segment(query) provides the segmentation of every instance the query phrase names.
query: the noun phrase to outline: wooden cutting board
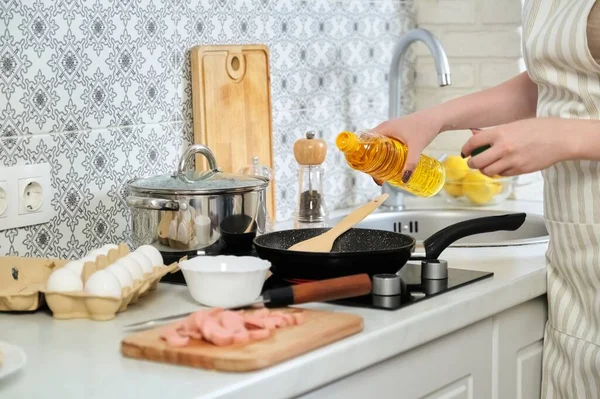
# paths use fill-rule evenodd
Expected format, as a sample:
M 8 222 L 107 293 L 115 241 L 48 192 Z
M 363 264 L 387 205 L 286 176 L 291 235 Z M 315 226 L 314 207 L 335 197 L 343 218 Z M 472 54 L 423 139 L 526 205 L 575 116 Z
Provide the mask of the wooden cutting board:
M 260 164 L 273 168 L 271 102 L 269 56 L 268 46 L 263 45 L 220 45 L 216 46 L 196 46 L 191 49 L 191 67 L 194 143 L 207 145 L 214 152 L 218 164 L 224 171 L 236 173 L 242 168 L 252 164 L 253 156 L 258 156 Z M 274 221 L 275 215 L 275 197 L 274 184 L 271 184 L 267 198 L 267 206 Z M 202 156 L 198 156 L 196 164 L 198 169 L 205 169 L 206 165 Z
M 278 329 L 269 339 L 244 345 L 234 345 L 226 347 L 219 347 L 203 341 L 196 341 L 184 348 L 170 348 L 159 337 L 161 328 L 140 332 L 127 337 L 122 341 L 121 350 L 124 356 L 128 357 L 222 371 L 250 371 L 268 367 L 362 331 L 363 327 L 363 317 L 351 314 L 293 308 L 288 311 L 300 311 L 304 313 L 305 319 L 304 324 Z

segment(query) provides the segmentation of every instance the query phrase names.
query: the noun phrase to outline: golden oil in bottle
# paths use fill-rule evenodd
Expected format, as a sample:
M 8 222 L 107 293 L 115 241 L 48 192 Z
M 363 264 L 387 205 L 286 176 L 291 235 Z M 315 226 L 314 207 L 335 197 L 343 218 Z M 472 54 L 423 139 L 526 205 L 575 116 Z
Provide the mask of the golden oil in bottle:
M 348 163 L 353 169 L 366 173 L 375 178 L 403 189 L 415 195 L 423 197 L 430 197 L 435 195 L 443 188 L 445 180 L 445 169 L 439 161 L 422 154 L 420 160 L 412 175 L 407 183 L 402 183 L 402 175 L 408 150 L 405 144 L 395 139 L 369 131 L 357 134 L 350 132 L 341 132 L 336 139 L 336 145 L 343 152 Z

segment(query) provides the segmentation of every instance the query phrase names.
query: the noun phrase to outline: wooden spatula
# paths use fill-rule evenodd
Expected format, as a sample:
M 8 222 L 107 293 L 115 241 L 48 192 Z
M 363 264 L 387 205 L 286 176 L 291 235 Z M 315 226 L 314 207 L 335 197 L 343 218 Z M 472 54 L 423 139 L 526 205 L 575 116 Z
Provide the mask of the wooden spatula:
M 377 208 L 388 198 L 388 194 L 382 194 L 382 195 L 355 210 L 339 222 L 335 227 L 320 235 L 298 243 L 287 249 L 289 250 L 307 252 L 330 252 L 335 241 L 339 236 L 360 222 Z

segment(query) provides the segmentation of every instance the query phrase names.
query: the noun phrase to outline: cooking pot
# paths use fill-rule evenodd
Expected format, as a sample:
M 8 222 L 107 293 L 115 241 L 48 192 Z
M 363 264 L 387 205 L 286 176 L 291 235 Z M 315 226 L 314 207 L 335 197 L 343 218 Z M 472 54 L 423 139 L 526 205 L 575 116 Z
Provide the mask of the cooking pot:
M 252 241 L 256 236 L 265 232 L 266 220 L 266 188 L 270 179 L 260 176 L 241 175 L 222 172 L 218 166 L 211 150 L 207 146 L 195 144 L 189 147 L 179 160 L 178 169 L 174 174 L 168 174 L 133 180 L 128 186 L 130 193 L 127 198 L 127 203 L 131 209 L 132 241 L 135 247 L 146 244 L 154 245 L 167 258 L 187 256 L 245 253 L 252 250 Z M 208 170 L 204 171 L 189 170 L 188 164 L 196 154 L 204 155 L 208 162 Z

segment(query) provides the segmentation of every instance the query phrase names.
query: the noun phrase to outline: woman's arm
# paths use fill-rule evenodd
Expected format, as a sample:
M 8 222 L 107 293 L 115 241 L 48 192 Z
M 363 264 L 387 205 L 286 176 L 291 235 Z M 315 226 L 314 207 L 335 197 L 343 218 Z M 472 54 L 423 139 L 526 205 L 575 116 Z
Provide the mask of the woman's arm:
M 407 182 L 415 168 L 425 147 L 431 143 L 439 133 L 444 131 L 492 126 L 536 116 L 537 96 L 537 85 L 531 81 L 526 71 L 504 83 L 492 88 L 458 98 L 451 101 L 398 118 L 384 122 L 378 126 L 374 130 L 382 134 L 400 139 L 408 146 L 408 155 L 404 168 L 403 181 Z
M 530 78 L 526 71 L 495 87 L 461 97 L 431 108 L 428 112 L 440 118 L 441 131 L 487 127 L 508 123 L 527 118 L 532 118 L 536 116 L 538 90 L 536 85 Z
M 569 120 L 569 131 L 565 133 L 566 140 L 571 142 L 569 146 L 569 153 L 568 160 L 574 160 L 580 159 L 583 160 L 589 160 L 600 161 L 600 121 L 596 120 Z M 562 122 L 566 125 L 568 122 Z

